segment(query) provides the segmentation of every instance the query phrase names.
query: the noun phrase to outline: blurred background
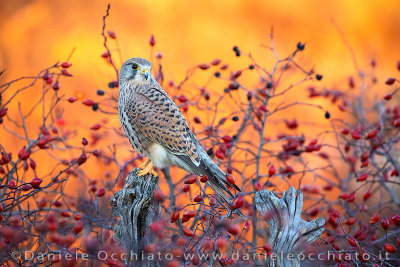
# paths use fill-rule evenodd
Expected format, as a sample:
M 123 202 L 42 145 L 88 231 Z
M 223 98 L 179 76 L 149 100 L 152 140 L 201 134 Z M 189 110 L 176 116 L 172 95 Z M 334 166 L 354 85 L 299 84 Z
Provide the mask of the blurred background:
M 110 1 L 111 5 L 110 15 L 107 19 L 107 30 L 114 30 L 118 41 L 110 43 L 117 67 L 126 59 L 137 56 L 150 58 L 151 51 L 148 41 L 151 35 L 155 36 L 156 44 L 154 53 L 163 52 L 163 68 L 166 80 L 181 81 L 189 68 L 219 58 L 230 65 L 233 70 L 246 68 L 252 61 L 246 56 L 236 57 L 232 50 L 232 46 L 238 46 L 245 55 L 252 54 L 260 64 L 271 67 L 275 60 L 274 55 L 262 45 L 270 45 L 269 34 L 273 26 L 275 46 L 278 54 L 283 57 L 294 51 L 298 42 L 306 43 L 306 48 L 299 56 L 301 62 L 309 68 L 314 67 L 317 73 L 321 73 L 324 77 L 320 84 L 342 89 L 347 87 L 347 78 L 356 75 L 349 48 L 341 37 L 342 33 L 352 48 L 360 69 L 370 72 L 372 59 L 377 63 L 376 78 L 383 84 L 383 79 L 396 73 L 395 63 L 400 59 L 400 6 L 398 1 L 348 0 L 336 1 L 289 0 L 273 1 L 236 0 L 224 1 L 202 0 L 180 1 L 165 0 L 127 1 L 33 0 L 0 0 L 0 70 L 6 69 L 0 77 L 0 84 L 24 76 L 32 76 L 50 65 L 67 60 L 73 51 L 70 71 L 74 77 L 62 80 L 61 93 L 67 96 L 75 96 L 80 99 L 95 98 L 97 89 L 106 89 L 109 82 L 115 79 L 115 73 L 101 56 L 104 51 L 102 32 L 102 18 Z M 87 128 L 101 120 L 85 107 L 67 105 L 63 119 L 59 124 L 72 130 L 81 127 Z M 41 86 L 34 90 L 29 90 L 18 98 L 26 112 L 32 99 L 40 99 Z M 325 123 L 324 127 L 329 124 L 321 115 L 301 107 L 299 115 Z M 14 135 L 2 133 L 0 138 L 8 140 L 9 149 L 19 144 Z M 27 126 L 37 130 L 42 119 L 40 110 L 32 115 L 37 124 Z M 258 83 L 258 75 L 249 76 L 246 82 L 249 87 Z M 87 172 L 93 177 L 100 175 L 104 171 L 91 167 Z M 223 86 L 209 86 L 210 93 L 221 93 Z M 293 96 L 293 101 L 308 94 L 304 92 Z M 82 134 L 77 134 L 75 145 L 79 147 Z M 381 97 L 385 92 L 376 91 L 371 97 Z M 290 120 L 295 112 L 291 110 L 286 115 Z M 112 125 L 118 125 L 118 118 L 114 116 Z M 124 155 L 129 158 L 130 152 L 127 146 Z M 280 132 L 277 128 L 271 132 Z
M 71 59 L 74 65 L 74 75 L 78 77 L 79 84 L 71 84 L 71 90 L 80 90 L 90 91 L 90 87 L 104 86 L 104 80 L 110 80 L 113 74 L 101 64 L 100 54 L 104 51 L 101 34 L 102 20 L 107 4 L 111 2 L 111 14 L 108 20 L 108 28 L 116 32 L 123 60 L 135 56 L 149 57 L 150 48 L 146 45 L 151 33 L 155 36 L 157 43 L 156 49 L 163 52 L 166 75 L 171 79 L 181 79 L 190 66 L 219 57 L 232 64 L 241 64 L 231 51 L 232 45 L 237 45 L 242 49 L 252 53 L 256 58 L 268 60 L 269 55 L 259 44 L 269 44 L 268 34 L 273 25 L 277 50 L 284 55 L 292 51 L 298 41 L 307 42 L 305 56 L 329 82 L 337 80 L 344 74 L 349 74 L 353 70 L 350 55 L 333 24 L 332 19 L 342 29 L 357 56 L 361 66 L 366 66 L 372 59 L 376 59 L 380 71 L 389 75 L 388 70 L 394 71 L 392 66 L 400 57 L 400 6 L 398 1 L 357 0 L 353 1 L 314 1 L 310 0 L 298 1 L 285 0 L 277 1 L 233 0 L 229 1 L 195 0 L 187 1 L 157 0 L 135 1 L 107 1 L 17 0 L 9 1 L 1 0 L 0 5 L 0 68 L 6 68 L 5 75 L 1 76 L 2 81 L 25 75 L 31 75 L 55 62 L 65 60 L 73 48 L 77 48 Z

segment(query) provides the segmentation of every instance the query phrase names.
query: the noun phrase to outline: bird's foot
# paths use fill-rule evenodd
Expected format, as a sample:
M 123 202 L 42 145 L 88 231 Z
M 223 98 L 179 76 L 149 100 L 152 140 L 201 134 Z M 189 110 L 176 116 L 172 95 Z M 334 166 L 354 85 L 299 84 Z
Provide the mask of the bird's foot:
M 150 161 L 150 159 L 147 159 L 138 167 L 143 170 L 144 169 L 146 168 Z
M 138 172 L 138 176 L 143 176 L 149 174 L 149 173 L 156 177 L 159 175 L 154 171 L 153 166 L 154 166 L 152 162 L 149 159 L 149 162 L 144 169 L 143 169 Z

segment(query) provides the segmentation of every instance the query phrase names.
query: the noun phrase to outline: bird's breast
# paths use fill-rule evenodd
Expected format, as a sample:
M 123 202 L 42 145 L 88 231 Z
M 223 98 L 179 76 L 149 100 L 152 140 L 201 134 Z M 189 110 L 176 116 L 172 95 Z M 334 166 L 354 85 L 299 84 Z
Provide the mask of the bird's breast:
M 139 136 L 140 132 L 137 128 L 136 124 L 131 122 L 128 115 L 122 110 L 124 109 L 119 109 L 119 118 L 124 131 L 132 146 L 135 151 L 137 151 L 143 155 L 144 153 L 143 148 L 141 144 Z

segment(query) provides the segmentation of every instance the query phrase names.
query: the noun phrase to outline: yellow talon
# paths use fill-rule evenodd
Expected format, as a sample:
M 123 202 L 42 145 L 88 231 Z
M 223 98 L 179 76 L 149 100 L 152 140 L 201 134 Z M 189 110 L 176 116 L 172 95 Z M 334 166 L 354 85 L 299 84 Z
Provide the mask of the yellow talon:
M 153 166 L 154 166 L 152 162 L 149 159 L 149 162 L 144 169 L 143 169 L 138 172 L 138 176 L 143 176 L 149 174 L 149 173 L 156 177 L 159 175 L 154 171 Z
M 150 159 L 147 159 L 138 167 L 143 170 L 144 169 L 145 169 L 150 161 Z
M 153 169 L 149 172 L 155 177 L 158 177 L 158 173 Z

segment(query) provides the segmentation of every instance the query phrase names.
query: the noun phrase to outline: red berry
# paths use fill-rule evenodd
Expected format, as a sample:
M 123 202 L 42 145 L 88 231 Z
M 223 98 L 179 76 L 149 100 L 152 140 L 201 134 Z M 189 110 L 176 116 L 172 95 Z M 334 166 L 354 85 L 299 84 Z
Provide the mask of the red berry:
M 215 154 L 217 158 L 222 159 L 224 159 L 225 155 L 225 153 L 223 151 L 219 150 L 217 150 Z
M 389 229 L 390 223 L 388 219 L 387 218 L 383 218 L 381 222 L 381 224 L 382 228 L 386 231 Z
M 221 137 L 223 141 L 227 143 L 232 141 L 232 137 L 228 135 L 225 135 Z
M 204 63 L 197 66 L 202 70 L 206 70 L 210 68 L 211 67 L 207 64 Z
M 238 197 L 235 202 L 232 206 L 231 208 L 234 210 L 234 209 L 238 209 L 242 207 L 244 203 L 244 198 L 242 195 Z
M 260 110 L 264 112 L 268 112 L 268 110 L 266 106 L 265 105 L 261 105 L 260 108 Z
M 370 220 L 369 222 L 370 224 L 374 224 L 378 222 L 380 218 L 380 215 L 379 214 L 375 214 Z
M 77 221 L 74 225 L 73 230 L 73 231 L 77 234 L 81 232 L 83 228 L 83 224 L 82 220 Z
M 385 84 L 390 85 L 394 84 L 395 80 L 394 78 L 390 77 L 386 79 Z
M 363 198 L 365 200 L 369 199 L 371 195 L 371 191 L 367 191 L 364 195 Z
M 70 215 L 68 211 L 62 211 L 61 214 L 62 217 L 70 217 Z
M 9 154 L 2 152 L 1 151 L 2 158 L 0 160 L 0 164 L 5 164 L 9 163 L 11 159 L 10 154 Z
M 227 227 L 229 228 L 227 229 L 230 234 L 235 235 L 239 234 L 240 232 L 240 230 L 239 225 L 235 224 L 231 224 Z
M 101 151 L 97 149 L 93 150 L 93 155 L 97 157 L 99 157 L 101 155 Z
M 154 46 L 155 44 L 155 39 L 154 35 L 151 35 L 149 41 L 150 46 Z
M 398 119 L 394 120 L 393 124 L 392 122 L 393 126 L 398 127 L 400 127 L 400 118 L 399 117 Z
M 67 76 L 72 76 L 67 69 L 62 69 L 61 72 L 62 75 Z
M 219 64 L 220 64 L 221 60 L 219 59 L 214 59 L 210 64 L 214 66 L 215 66 Z
M 371 130 L 367 133 L 366 138 L 369 139 L 375 138 L 377 134 L 377 129 L 375 128 Z
M 69 62 L 62 62 L 61 65 L 62 68 L 69 68 L 72 64 Z
M 21 160 L 25 160 L 29 158 L 30 156 L 30 152 L 26 150 L 26 146 L 25 146 L 18 152 L 18 156 Z
M 33 178 L 30 182 L 31 186 L 36 189 L 39 189 L 40 187 L 41 182 L 42 184 L 42 179 L 41 179 L 37 177 Z
M 398 226 L 400 226 L 400 215 L 395 215 L 391 217 L 391 220 Z
M 47 205 L 47 201 L 43 198 L 39 201 L 39 204 L 38 202 L 39 207 L 43 208 L 44 207 Z
M 100 188 L 97 192 L 96 195 L 97 197 L 101 197 L 105 195 L 105 189 L 104 188 Z
M 85 99 L 87 100 L 82 101 L 83 104 L 87 106 L 92 106 L 96 103 L 94 101 L 90 99 Z
M 367 180 L 368 176 L 368 174 L 366 173 L 362 173 L 364 174 L 359 175 L 357 179 L 358 183 L 359 182 Z
M 186 102 L 189 100 L 185 97 L 187 96 L 181 95 L 176 98 L 181 102 Z
M 30 184 L 26 184 L 22 186 L 21 189 L 23 191 L 28 191 L 32 189 L 32 186 Z
M 392 96 L 392 94 L 386 94 L 384 97 L 384 99 L 388 101 L 391 100 Z
M 163 202 L 164 201 L 166 197 L 165 196 L 161 190 L 158 189 L 154 191 L 153 196 L 155 200 L 159 202 Z
M 209 205 L 214 206 L 216 203 L 216 199 L 214 198 L 210 198 L 209 203 Z
M 80 155 L 77 160 L 78 165 L 81 165 L 85 163 L 87 159 L 87 156 L 84 150 Z
M 84 146 L 88 145 L 88 142 L 86 138 L 82 138 L 82 142 L 81 140 L 82 145 L 84 145 Z
M 180 211 L 175 211 L 171 216 L 171 223 L 173 223 L 178 220 L 180 215 Z
M 182 233 L 183 231 L 184 235 L 191 237 L 194 235 L 193 231 L 187 228 L 182 228 Z
M 158 222 L 154 222 L 149 225 L 149 227 L 150 231 L 155 234 L 158 234 L 162 232 L 164 227 L 163 227 L 162 223 Z
M 104 51 L 101 55 L 101 57 L 106 59 L 107 57 L 108 59 L 109 55 L 107 51 Z
M 351 131 L 347 128 L 342 128 L 341 131 L 342 134 L 345 135 L 349 134 L 350 132 Z
M 183 216 L 184 217 L 191 218 L 195 217 L 196 213 L 195 211 L 188 211 L 184 213 Z
M 110 38 L 112 39 L 116 39 L 116 33 L 113 31 L 108 30 L 110 31 L 107 32 Z
M 235 71 L 232 75 L 232 78 L 235 79 L 239 77 L 240 75 L 241 77 L 242 71 L 240 70 Z
M 208 180 L 208 176 L 206 175 L 202 175 L 200 179 L 200 180 L 202 183 L 206 183 Z
M 187 184 L 186 184 L 182 187 L 182 191 L 184 192 L 188 192 L 190 190 L 190 186 Z
M 356 129 L 352 131 L 351 134 L 353 138 L 353 139 L 357 140 L 361 139 L 360 131 L 357 129 Z
M 396 247 L 392 244 L 390 243 L 386 243 L 385 245 L 384 243 L 384 248 L 387 252 L 391 253 L 395 253 L 397 251 Z
M 347 201 L 350 203 L 354 202 L 355 198 L 355 193 L 351 193 L 349 196 Z
M 310 210 L 308 214 L 311 216 L 316 216 L 318 214 L 319 210 L 319 208 L 317 207 L 315 207 L 311 210 Z
M 272 250 L 272 246 L 268 243 L 267 243 L 263 245 L 263 249 L 267 252 L 271 252 Z
M 192 175 L 190 176 L 185 180 L 185 184 L 192 184 L 196 182 L 197 178 L 197 177 L 196 175 Z
M 204 199 L 199 195 L 198 195 L 194 198 L 194 202 L 200 202 Z
M 34 170 L 36 169 L 36 162 L 32 159 L 30 159 L 30 164 L 29 162 L 30 167 Z
M 4 108 L 0 109 L 0 117 L 3 117 L 7 114 L 8 108 Z
M 157 245 L 152 243 L 150 244 L 148 244 L 144 246 L 144 251 L 147 253 L 154 253 L 157 249 Z
M 296 129 L 298 126 L 297 120 L 295 119 L 294 119 L 291 121 L 285 120 L 286 127 L 290 129 Z
M 68 102 L 73 103 L 78 100 L 76 97 L 69 97 L 68 100 Z
M 228 64 L 223 64 L 220 68 L 221 70 L 225 70 L 229 67 Z
M 262 185 L 258 180 L 255 185 L 255 189 L 256 191 L 260 191 L 261 190 L 263 186 Z
M 348 82 L 350 88 L 353 89 L 355 86 L 355 82 L 353 77 L 349 77 Z
M 274 166 L 272 163 L 269 168 L 269 177 L 271 177 L 275 174 L 275 170 L 276 171 Z
M 217 242 L 217 246 L 219 249 L 223 249 L 226 248 L 226 247 L 228 243 L 226 239 L 224 238 L 218 238 Z
M 348 240 L 349 244 L 353 247 L 357 247 L 358 246 L 357 243 L 356 239 L 354 237 L 350 236 L 349 235 Z
M 235 184 L 235 178 L 232 174 L 228 174 L 226 177 L 227 182 L 231 184 Z
M 92 130 L 96 131 L 100 129 L 101 128 L 101 124 L 97 123 L 93 125 L 89 128 Z

